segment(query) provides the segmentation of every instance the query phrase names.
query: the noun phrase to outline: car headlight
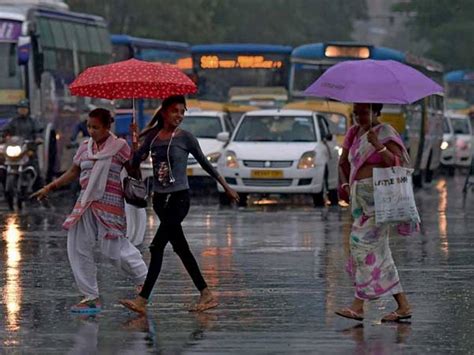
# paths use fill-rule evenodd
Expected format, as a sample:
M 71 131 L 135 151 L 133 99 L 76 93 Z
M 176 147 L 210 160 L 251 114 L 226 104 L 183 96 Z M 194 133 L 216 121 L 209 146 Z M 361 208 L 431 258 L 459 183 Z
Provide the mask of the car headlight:
M 441 144 L 441 148 L 442 150 L 446 150 L 449 146 L 449 142 L 445 141 L 444 140 Z
M 9 145 L 11 146 L 7 146 L 6 153 L 7 156 L 12 158 L 16 158 L 19 157 L 22 151 L 21 146 L 17 145 Z
M 300 159 L 297 167 L 299 169 L 307 169 L 314 168 L 315 166 L 315 161 L 316 153 L 313 151 L 308 151 L 303 154 Z
M 208 161 L 212 164 L 216 164 L 218 161 L 221 155 L 221 153 L 219 152 L 215 152 L 207 155 L 207 157 Z
M 225 155 L 225 164 L 227 168 L 235 169 L 239 168 L 239 164 L 237 160 L 236 154 L 232 151 L 227 151 Z

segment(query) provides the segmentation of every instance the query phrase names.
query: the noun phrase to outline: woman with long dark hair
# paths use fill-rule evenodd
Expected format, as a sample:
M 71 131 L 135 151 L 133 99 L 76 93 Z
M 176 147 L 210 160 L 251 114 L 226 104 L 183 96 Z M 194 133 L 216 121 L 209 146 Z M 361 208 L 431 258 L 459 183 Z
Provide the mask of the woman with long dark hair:
M 184 265 L 201 295 L 196 305 L 192 307 L 189 311 L 202 311 L 218 306 L 217 301 L 208 287 L 186 240 L 181 224 L 190 209 L 189 186 L 186 174 L 188 155 L 192 154 L 209 175 L 218 181 L 224 188 L 226 193 L 231 200 L 238 201 L 238 195 L 215 170 L 202 152 L 197 140 L 191 133 L 179 128 L 186 110 L 186 102 L 184 96 L 171 96 L 163 101 L 160 109 L 154 116 L 150 123 L 141 135 L 144 139 L 143 143 L 134 155 L 132 166 L 137 169 L 141 161 L 147 158 L 150 153 L 153 161 L 154 183 L 153 207 L 160 220 L 160 225 L 150 246 L 151 258 L 149 269 L 144 285 L 138 297 L 132 300 L 121 300 L 124 306 L 138 313 L 145 313 L 148 300 L 161 270 L 165 246 L 170 242 Z

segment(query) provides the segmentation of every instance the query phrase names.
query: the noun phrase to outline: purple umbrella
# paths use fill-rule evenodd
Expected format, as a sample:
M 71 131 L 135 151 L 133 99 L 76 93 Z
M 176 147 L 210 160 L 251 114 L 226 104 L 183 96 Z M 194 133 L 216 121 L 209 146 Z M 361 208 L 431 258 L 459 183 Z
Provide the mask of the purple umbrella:
M 332 99 L 345 102 L 362 103 L 405 104 L 409 104 L 429 95 L 442 92 L 443 88 L 423 74 L 409 66 L 393 60 L 375 60 L 367 59 L 341 62 L 331 67 L 317 80 L 304 91 L 306 95 Z

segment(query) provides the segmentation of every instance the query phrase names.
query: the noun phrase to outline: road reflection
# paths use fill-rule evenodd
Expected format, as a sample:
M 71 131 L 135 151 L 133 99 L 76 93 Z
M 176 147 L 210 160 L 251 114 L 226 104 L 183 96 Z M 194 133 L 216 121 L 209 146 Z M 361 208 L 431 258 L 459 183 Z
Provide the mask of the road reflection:
M 6 329 L 12 332 L 18 331 L 20 327 L 19 320 L 20 316 L 22 293 L 20 271 L 19 265 L 21 260 L 20 243 L 21 236 L 16 216 L 11 216 L 6 219 L 6 227 L 2 234 L 3 234 L 2 238 L 6 245 L 6 282 L 3 294 L 3 300 L 6 310 Z M 11 345 L 12 339 L 10 339 L 6 345 Z
M 441 250 L 446 257 L 449 253 L 449 246 L 447 230 L 448 225 L 446 213 L 447 209 L 447 204 L 448 198 L 447 183 L 445 179 L 440 179 L 436 185 L 436 188 L 439 193 L 438 212 L 438 226 L 441 243 L 440 246 Z

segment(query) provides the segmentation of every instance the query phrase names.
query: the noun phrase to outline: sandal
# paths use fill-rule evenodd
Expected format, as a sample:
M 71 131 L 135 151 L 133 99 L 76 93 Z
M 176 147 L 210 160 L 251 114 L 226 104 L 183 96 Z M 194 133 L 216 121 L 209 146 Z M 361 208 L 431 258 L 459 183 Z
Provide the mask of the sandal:
M 218 302 L 213 298 L 204 303 L 198 303 L 193 306 L 189 308 L 189 312 L 202 312 L 210 309 L 215 308 L 218 306 Z
M 340 309 L 342 310 L 335 311 L 335 315 L 336 314 L 342 317 L 359 321 L 363 321 L 364 317 L 363 318 L 363 313 L 359 313 L 355 311 L 348 307 L 344 308 Z
M 382 318 L 381 322 L 399 322 L 403 320 L 406 320 L 411 319 L 412 315 L 411 313 L 403 314 L 398 313 L 397 311 L 393 311 Z
M 124 300 L 119 300 L 119 303 L 128 309 L 132 311 L 142 315 L 146 315 L 146 304 L 143 308 L 136 304 L 137 303 L 133 300 L 123 299 Z
M 90 300 L 91 299 L 84 299 L 82 300 L 77 304 L 71 307 L 70 310 L 73 313 L 89 314 L 98 313 L 101 311 L 101 303 L 100 303 L 98 298 Z

